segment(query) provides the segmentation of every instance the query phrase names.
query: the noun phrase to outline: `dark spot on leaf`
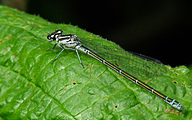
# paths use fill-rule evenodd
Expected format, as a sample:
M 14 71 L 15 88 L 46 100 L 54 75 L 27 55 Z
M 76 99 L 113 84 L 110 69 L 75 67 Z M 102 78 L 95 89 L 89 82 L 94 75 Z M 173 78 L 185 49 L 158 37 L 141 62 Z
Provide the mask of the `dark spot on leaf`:
M 91 72 L 91 70 L 86 70 L 87 72 Z
M 13 37 L 10 35 L 8 35 L 10 36 L 6 39 L 9 40 Z
M 172 81 L 172 83 L 177 84 L 177 82 L 176 81 Z
M 6 48 L 4 48 L 3 51 L 6 52 Z
M 143 75 L 144 78 L 147 76 Z
M 92 65 L 88 64 L 89 67 L 92 68 Z
M 108 99 L 111 97 L 109 96 L 107 97 L 105 98 Z
M 178 76 L 177 70 L 174 71 L 177 76 Z
M 183 83 L 181 84 L 185 87 L 187 86 Z
M 40 27 L 40 25 L 36 23 L 35 22 L 35 26 Z
M 76 85 L 78 83 L 73 82 L 73 85 Z
M 113 106 L 116 108 L 117 108 L 117 105 Z

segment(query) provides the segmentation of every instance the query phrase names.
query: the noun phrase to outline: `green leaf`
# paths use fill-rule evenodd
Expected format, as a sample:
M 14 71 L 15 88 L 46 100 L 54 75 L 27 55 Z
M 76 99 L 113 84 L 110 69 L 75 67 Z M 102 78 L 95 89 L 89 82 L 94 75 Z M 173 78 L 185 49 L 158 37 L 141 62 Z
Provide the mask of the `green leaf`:
M 58 59 L 52 65 L 51 62 L 61 50 L 58 46 L 52 51 L 47 52 L 45 51 L 53 47 L 54 43 L 49 43 L 46 39 L 48 34 L 58 29 L 62 29 L 65 34 L 75 34 L 80 38 L 86 41 L 92 41 L 92 44 L 104 44 L 112 48 L 117 47 L 114 43 L 107 41 L 100 37 L 85 31 L 75 26 L 64 24 L 57 24 L 51 23 L 37 16 L 27 14 L 14 9 L 3 6 L 0 6 L 0 115 L 1 119 L 74 119 L 142 119 L 146 120 L 155 119 L 172 119 L 176 120 L 183 119 L 188 119 L 192 118 L 192 85 L 191 80 L 188 76 L 189 70 L 184 66 L 173 68 L 166 66 L 167 72 L 164 74 L 157 77 L 141 79 L 147 84 L 164 94 L 179 101 L 184 107 L 182 111 L 179 111 L 173 108 L 161 99 L 123 77 L 114 71 L 93 58 L 83 53 L 79 52 L 80 56 L 85 68 L 82 68 L 79 62 L 75 51 L 69 50 L 65 50 Z

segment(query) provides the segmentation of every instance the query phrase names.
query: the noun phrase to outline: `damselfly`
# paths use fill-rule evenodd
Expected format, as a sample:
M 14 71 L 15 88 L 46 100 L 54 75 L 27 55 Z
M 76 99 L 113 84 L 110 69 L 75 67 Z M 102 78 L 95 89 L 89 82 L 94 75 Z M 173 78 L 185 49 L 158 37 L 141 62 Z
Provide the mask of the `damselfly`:
M 62 35 L 63 31 L 61 30 L 57 30 L 46 37 L 49 42 L 56 40 L 56 44 L 54 45 L 52 49 L 48 49 L 51 50 L 53 50 L 56 46 L 58 43 L 62 50 L 57 56 L 54 60 L 53 62 L 57 59 L 60 54 L 65 50 L 63 49 L 71 49 L 76 51 L 78 58 L 80 62 L 84 69 L 84 66 L 82 62 L 78 53 L 78 50 L 87 54 L 91 56 L 104 64 L 108 66 L 117 72 L 130 80 L 136 84 L 144 88 L 150 92 L 156 95 L 161 98 L 170 105 L 175 108 L 179 110 L 182 110 L 183 107 L 182 106 L 179 102 L 174 99 L 167 97 L 169 96 L 164 95 L 158 91 L 139 80 L 131 74 L 128 73 L 116 65 L 113 64 L 100 56 L 95 52 L 92 51 L 92 50 L 85 46 L 81 45 L 81 42 L 79 38 L 75 35 L 74 34 Z M 153 72 L 158 72 L 158 70 L 162 70 L 157 67 L 157 71 L 155 68 L 154 70 L 152 65 L 157 66 L 162 66 L 160 61 L 157 60 L 140 54 L 134 55 L 133 54 L 128 52 L 131 55 L 137 58 L 138 56 L 139 58 L 137 59 L 145 59 L 142 61 L 150 61 L 148 65 L 145 65 L 146 68 L 150 71 L 150 70 Z M 126 56 L 127 55 L 123 56 L 126 57 Z M 135 67 L 137 66 L 132 66 Z M 135 70 L 134 72 L 136 72 Z

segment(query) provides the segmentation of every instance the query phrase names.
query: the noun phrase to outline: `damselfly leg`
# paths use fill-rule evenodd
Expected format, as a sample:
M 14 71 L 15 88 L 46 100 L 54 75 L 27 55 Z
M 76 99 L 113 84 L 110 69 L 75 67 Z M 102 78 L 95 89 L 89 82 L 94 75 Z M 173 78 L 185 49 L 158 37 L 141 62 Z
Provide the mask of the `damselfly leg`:
M 68 49 L 75 50 L 78 57 L 79 61 L 83 68 L 84 68 L 84 65 L 83 65 L 78 52 L 77 49 L 65 47 L 65 48 L 63 46 L 59 45 L 62 49 L 61 51 L 51 63 L 53 63 L 56 59 L 57 61 L 57 59 L 59 56 L 64 50 L 65 49 Z M 46 52 L 50 50 L 53 50 L 57 44 L 58 43 L 56 43 L 53 48 L 47 50 Z
M 67 49 L 75 50 L 78 57 L 79 61 L 83 68 L 84 68 L 84 65 L 83 65 L 78 52 L 77 49 L 73 48 L 64 47 Z
M 53 48 L 46 50 L 46 52 L 50 50 L 52 50 L 56 47 L 57 43 L 53 46 Z

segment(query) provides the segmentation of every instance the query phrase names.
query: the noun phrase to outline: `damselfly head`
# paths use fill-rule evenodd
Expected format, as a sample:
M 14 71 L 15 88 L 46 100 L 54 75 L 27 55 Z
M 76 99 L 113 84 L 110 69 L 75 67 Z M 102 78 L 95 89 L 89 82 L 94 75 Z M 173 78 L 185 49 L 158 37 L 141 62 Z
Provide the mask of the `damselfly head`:
M 56 31 L 48 35 L 47 38 L 48 41 L 51 42 L 55 40 L 56 40 L 57 37 L 61 35 L 62 35 L 63 31 L 61 30 L 56 30 Z
M 51 34 L 47 36 L 47 40 L 50 42 L 54 41 L 55 39 L 56 41 L 56 37 L 59 35 L 53 35 Z

